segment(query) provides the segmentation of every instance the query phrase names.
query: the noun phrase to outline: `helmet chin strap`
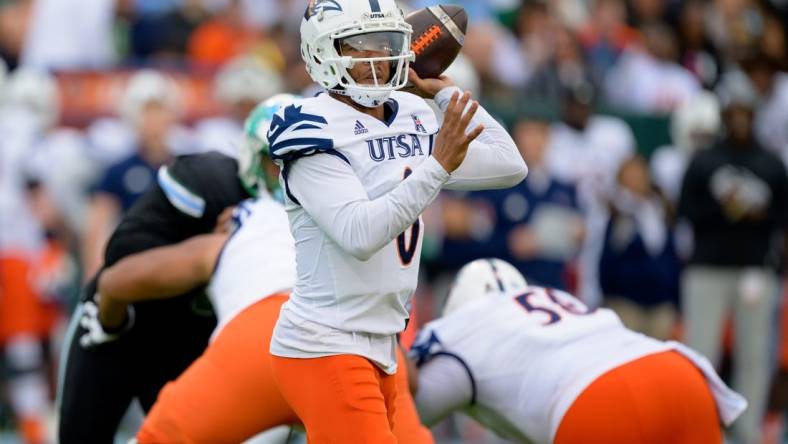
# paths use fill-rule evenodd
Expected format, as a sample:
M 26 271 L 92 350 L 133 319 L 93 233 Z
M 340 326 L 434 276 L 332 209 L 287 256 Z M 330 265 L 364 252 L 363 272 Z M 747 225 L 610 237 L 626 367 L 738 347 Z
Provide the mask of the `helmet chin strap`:
M 368 92 L 363 92 L 358 90 L 354 90 L 342 87 L 338 87 L 327 90 L 330 92 L 348 97 L 356 103 L 366 108 L 375 108 L 383 104 L 390 96 L 392 91 Z

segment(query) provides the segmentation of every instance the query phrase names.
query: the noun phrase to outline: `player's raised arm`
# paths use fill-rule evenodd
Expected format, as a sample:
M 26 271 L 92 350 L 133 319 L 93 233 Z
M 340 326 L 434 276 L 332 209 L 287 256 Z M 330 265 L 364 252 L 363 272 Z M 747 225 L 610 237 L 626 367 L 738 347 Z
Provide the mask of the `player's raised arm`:
M 423 97 L 433 98 L 438 106 L 445 114 L 443 123 L 437 139 L 434 155 L 438 157 L 442 142 L 450 140 L 462 140 L 462 135 L 470 139 L 467 151 L 458 167 L 452 171 L 450 180 L 444 185 L 447 189 L 470 190 L 505 188 L 511 187 L 519 183 L 526 177 L 528 169 L 509 133 L 474 100 L 470 100 L 469 92 L 464 94 L 445 76 L 435 79 L 421 79 L 412 69 L 408 79 L 414 84 L 416 93 Z M 460 102 L 453 102 L 453 96 L 460 94 Z M 462 126 L 463 133 L 457 134 L 456 126 Z
M 290 166 L 287 182 L 288 190 L 323 231 L 344 250 L 359 260 L 366 260 L 395 238 L 417 219 L 426 207 L 435 199 L 444 183 L 449 179 L 449 175 L 435 158 L 431 158 L 415 169 L 411 175 L 388 193 L 374 200 L 370 200 L 365 189 L 349 165 L 336 156 L 318 155 L 299 159 Z
M 417 166 L 409 176 L 389 192 L 376 199 L 370 199 L 366 190 L 347 159 L 333 148 L 333 140 L 325 138 L 326 120 L 320 116 L 309 112 L 300 105 L 292 105 L 279 111 L 274 118 L 269 136 L 272 158 L 283 164 L 285 171 L 285 186 L 288 196 L 308 213 L 325 233 L 344 250 L 359 260 L 366 260 L 409 227 L 435 198 L 441 189 L 451 178 L 450 174 L 461 164 L 471 142 L 481 133 L 481 128 L 470 132 L 466 131 L 471 120 L 472 110 L 462 113 L 471 98 L 456 93 L 449 100 L 450 116 L 436 139 L 433 155 Z

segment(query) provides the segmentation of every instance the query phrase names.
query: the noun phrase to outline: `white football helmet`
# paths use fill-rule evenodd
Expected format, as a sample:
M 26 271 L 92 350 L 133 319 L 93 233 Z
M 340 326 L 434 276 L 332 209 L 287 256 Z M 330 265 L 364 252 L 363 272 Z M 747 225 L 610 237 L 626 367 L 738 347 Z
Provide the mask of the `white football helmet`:
M 385 102 L 393 91 L 404 87 L 407 83 L 409 63 L 415 59 L 415 55 L 410 49 L 412 28 L 405 20 L 403 12 L 393 0 L 310 0 L 301 25 L 301 54 L 306 64 L 307 70 L 313 80 L 331 92 L 348 96 L 357 103 L 366 107 L 376 107 Z M 371 72 L 371 83 L 357 82 L 347 71 L 358 63 L 369 63 Z M 341 48 L 348 46 L 357 51 L 383 53 L 388 55 L 371 57 L 354 57 L 341 54 Z M 389 79 L 379 79 L 374 65 L 383 62 L 390 63 Z
M 139 123 L 139 119 L 143 110 L 148 103 L 155 102 L 161 104 L 177 113 L 180 112 L 181 99 L 179 87 L 175 81 L 167 75 L 153 69 L 144 69 L 137 72 L 130 77 L 120 102 L 119 113 L 125 120 L 135 126 Z
M 220 101 L 230 104 L 235 104 L 246 100 L 257 102 L 264 100 L 283 90 L 283 82 L 281 76 L 266 63 L 254 56 L 243 56 L 230 61 L 217 73 L 215 80 L 215 95 Z
M 708 146 L 718 134 L 721 126 L 720 104 L 716 97 L 713 93 L 704 91 L 681 104 L 674 112 L 671 119 L 671 134 L 674 144 L 682 150 L 691 151 Z
M 59 90 L 56 78 L 47 72 L 36 69 L 23 67 L 15 70 L 10 74 L 3 88 L 3 101 L 6 106 L 25 110 L 34 116 L 41 129 L 47 129 L 53 126 L 59 120 L 61 107 Z
M 444 316 L 471 302 L 485 298 L 491 295 L 509 294 L 516 291 L 524 291 L 528 285 L 526 280 L 516 268 L 507 262 L 500 259 L 492 258 L 472 261 L 461 268 L 455 279 L 443 310 Z
M 267 134 L 273 115 L 282 107 L 288 105 L 301 97 L 290 94 L 278 94 L 257 105 L 247 118 L 244 124 L 244 139 L 238 152 L 238 175 L 247 192 L 256 198 L 259 189 L 267 187 L 272 189 L 278 186 L 277 178 L 272 178 L 267 176 L 261 165 L 262 157 L 269 155 L 269 146 Z

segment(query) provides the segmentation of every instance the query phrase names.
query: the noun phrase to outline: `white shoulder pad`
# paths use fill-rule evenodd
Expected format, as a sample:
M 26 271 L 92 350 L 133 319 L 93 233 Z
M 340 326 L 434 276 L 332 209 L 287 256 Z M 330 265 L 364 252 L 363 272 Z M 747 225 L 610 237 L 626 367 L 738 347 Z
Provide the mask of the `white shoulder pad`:
M 333 139 L 328 136 L 328 122 L 325 116 L 329 110 L 321 109 L 320 105 L 323 101 L 320 96 L 296 101 L 292 104 L 281 109 L 275 114 L 271 122 L 267 136 L 270 146 L 271 159 L 283 164 L 302 157 L 309 156 L 322 152 L 335 152 Z

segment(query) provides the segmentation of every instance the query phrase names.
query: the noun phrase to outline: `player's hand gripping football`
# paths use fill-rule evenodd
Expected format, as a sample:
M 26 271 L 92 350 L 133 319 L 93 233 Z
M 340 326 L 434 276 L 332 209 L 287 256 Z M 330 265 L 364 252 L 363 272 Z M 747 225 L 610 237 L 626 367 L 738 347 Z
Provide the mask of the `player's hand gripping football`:
M 437 78 L 421 78 L 412 67 L 411 69 L 410 67 L 408 76 L 409 84 L 404 90 L 405 91 L 427 99 L 433 99 L 438 92 L 443 89 L 454 85 L 453 81 L 447 75 L 441 75 Z
M 457 169 L 464 160 L 469 144 L 479 136 L 484 128 L 480 125 L 468 131 L 468 127 L 479 106 L 478 102 L 471 100 L 471 95 L 468 91 L 462 94 L 455 92 L 452 96 L 444 115 L 444 120 L 436 139 L 433 156 L 443 167 L 446 171 L 450 173 Z

